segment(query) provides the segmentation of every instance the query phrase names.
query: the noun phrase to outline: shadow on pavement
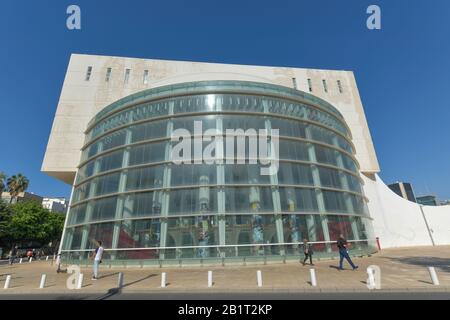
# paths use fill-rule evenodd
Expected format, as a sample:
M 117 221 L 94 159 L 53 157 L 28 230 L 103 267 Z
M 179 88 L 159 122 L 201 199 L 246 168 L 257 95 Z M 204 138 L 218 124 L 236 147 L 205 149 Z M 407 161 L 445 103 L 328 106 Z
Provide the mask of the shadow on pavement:
M 400 263 L 406 264 L 423 267 L 434 267 L 439 270 L 445 272 L 450 272 L 450 259 L 446 258 L 436 257 L 384 257 L 387 259 Z
M 150 278 L 157 276 L 156 274 L 151 274 L 145 277 L 129 283 L 125 284 L 123 287 L 131 286 L 132 285 L 143 281 Z
M 99 276 L 98 279 L 102 279 L 116 275 L 120 274 L 118 273 L 120 272 L 116 272 L 108 274 L 101 276 Z

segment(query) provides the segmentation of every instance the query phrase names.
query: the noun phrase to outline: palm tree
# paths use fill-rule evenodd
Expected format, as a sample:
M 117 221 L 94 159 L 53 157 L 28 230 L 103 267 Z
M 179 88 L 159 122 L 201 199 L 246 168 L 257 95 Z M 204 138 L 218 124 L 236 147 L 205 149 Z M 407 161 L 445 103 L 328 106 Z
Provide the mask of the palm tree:
M 11 176 L 11 177 L 7 179 L 7 183 L 8 189 L 9 192 L 11 197 L 10 199 L 10 203 L 12 203 L 13 198 L 18 198 L 16 197 L 20 194 L 19 193 L 23 192 L 27 189 L 29 184 L 29 180 L 26 177 L 19 173 L 19 174 Z
M 5 185 L 6 175 L 2 172 L 0 172 L 0 199 L 1 199 L 2 194 L 5 189 Z

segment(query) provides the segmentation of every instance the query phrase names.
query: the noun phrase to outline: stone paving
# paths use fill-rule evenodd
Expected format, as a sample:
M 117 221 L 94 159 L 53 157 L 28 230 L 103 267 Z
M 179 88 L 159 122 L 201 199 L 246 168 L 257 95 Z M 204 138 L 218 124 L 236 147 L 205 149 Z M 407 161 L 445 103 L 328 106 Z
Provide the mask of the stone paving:
M 316 262 L 314 267 L 317 277 L 318 287 L 312 287 L 310 283 L 309 265 L 303 266 L 298 262 L 292 262 L 285 264 L 256 265 L 248 266 L 183 267 L 161 268 L 156 267 L 132 268 L 100 268 L 100 279 L 96 281 L 91 280 L 91 268 L 81 268 L 85 276 L 82 290 L 68 290 L 65 284 L 69 275 L 65 273 L 56 273 L 56 267 L 52 261 L 37 261 L 26 263 L 0 266 L 0 294 L 27 293 L 47 293 L 86 292 L 105 293 L 117 287 L 118 273 L 124 272 L 124 292 L 163 291 L 172 292 L 245 292 L 256 291 L 295 292 L 304 291 L 309 292 L 368 291 L 366 284 L 367 275 L 366 268 L 372 264 L 381 267 L 381 290 L 406 291 L 450 291 L 450 246 L 440 246 L 438 247 L 424 247 L 393 249 L 387 249 L 368 257 L 352 259 L 360 268 L 353 272 L 345 261 L 346 270 L 342 271 L 337 270 L 337 260 L 323 261 Z M 434 266 L 440 282 L 440 286 L 433 286 L 426 266 Z M 207 270 L 213 270 L 213 288 L 207 288 Z M 263 288 L 257 288 L 256 270 L 262 270 Z M 167 273 L 167 288 L 160 288 L 162 271 Z M 47 275 L 46 287 L 39 290 L 40 277 L 42 273 Z M 12 276 L 10 289 L 3 289 L 7 274 Z

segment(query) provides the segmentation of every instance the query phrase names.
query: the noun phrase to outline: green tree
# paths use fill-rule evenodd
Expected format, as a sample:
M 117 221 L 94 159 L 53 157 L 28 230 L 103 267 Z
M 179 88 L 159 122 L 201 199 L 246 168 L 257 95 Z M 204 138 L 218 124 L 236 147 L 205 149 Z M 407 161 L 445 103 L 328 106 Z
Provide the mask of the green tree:
M 8 189 L 9 192 L 11 197 L 10 199 L 10 203 L 12 203 L 13 198 L 17 198 L 17 197 L 20 193 L 25 191 L 28 187 L 29 183 L 29 181 L 26 177 L 19 173 L 19 174 L 11 176 L 11 177 L 7 179 L 7 183 Z
M 63 230 L 65 216 L 59 213 L 55 213 L 43 208 L 40 203 L 32 201 L 25 202 L 20 202 L 10 206 L 11 212 L 11 217 L 6 228 L 10 246 L 14 243 L 38 242 L 43 246 L 60 238 Z
M 3 192 L 4 192 L 6 185 L 5 186 L 6 175 L 2 172 L 0 172 L 0 200 Z
M 12 214 L 10 208 L 5 202 L 0 199 L 0 247 L 5 248 L 5 247 L 9 247 L 9 244 L 13 242 L 12 241 L 9 231 L 9 225 L 11 218 Z

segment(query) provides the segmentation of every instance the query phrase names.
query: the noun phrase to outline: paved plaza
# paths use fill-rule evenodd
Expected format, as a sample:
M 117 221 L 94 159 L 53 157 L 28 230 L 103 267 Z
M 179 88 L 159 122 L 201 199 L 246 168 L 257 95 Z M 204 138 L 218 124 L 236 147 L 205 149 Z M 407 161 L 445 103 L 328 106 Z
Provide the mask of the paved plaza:
M 124 273 L 124 281 L 123 294 L 137 294 L 141 293 L 156 294 L 174 293 L 178 298 L 194 294 L 215 293 L 213 294 L 278 293 L 286 295 L 303 293 L 322 294 L 360 292 L 369 292 L 366 283 L 367 277 L 366 268 L 371 265 L 379 266 L 381 270 L 381 291 L 400 292 L 450 292 L 450 246 L 387 249 L 368 257 L 352 259 L 360 268 L 353 272 L 346 263 L 346 270 L 342 271 L 337 270 L 338 260 L 320 261 L 316 262 L 314 267 L 317 277 L 317 286 L 313 287 L 310 282 L 309 265 L 303 266 L 298 262 L 292 262 L 285 264 L 257 265 L 248 266 L 184 267 L 162 268 L 154 267 L 112 268 L 104 267 L 100 269 L 100 280 L 91 281 L 91 268 L 81 268 L 85 276 L 82 290 L 67 290 L 66 283 L 69 275 L 65 273 L 57 273 L 55 264 L 51 260 L 0 266 L 0 298 L 18 294 L 107 294 L 116 292 L 119 271 Z M 428 266 L 434 266 L 440 282 L 439 286 L 433 285 L 427 269 Z M 213 286 L 208 289 L 207 282 L 208 269 L 213 271 Z M 262 271 L 263 285 L 260 289 L 257 285 L 257 269 Z M 167 287 L 161 288 L 161 272 L 167 273 Z M 47 275 L 45 288 L 39 289 L 41 273 Z M 10 289 L 3 289 L 7 275 L 11 275 Z

